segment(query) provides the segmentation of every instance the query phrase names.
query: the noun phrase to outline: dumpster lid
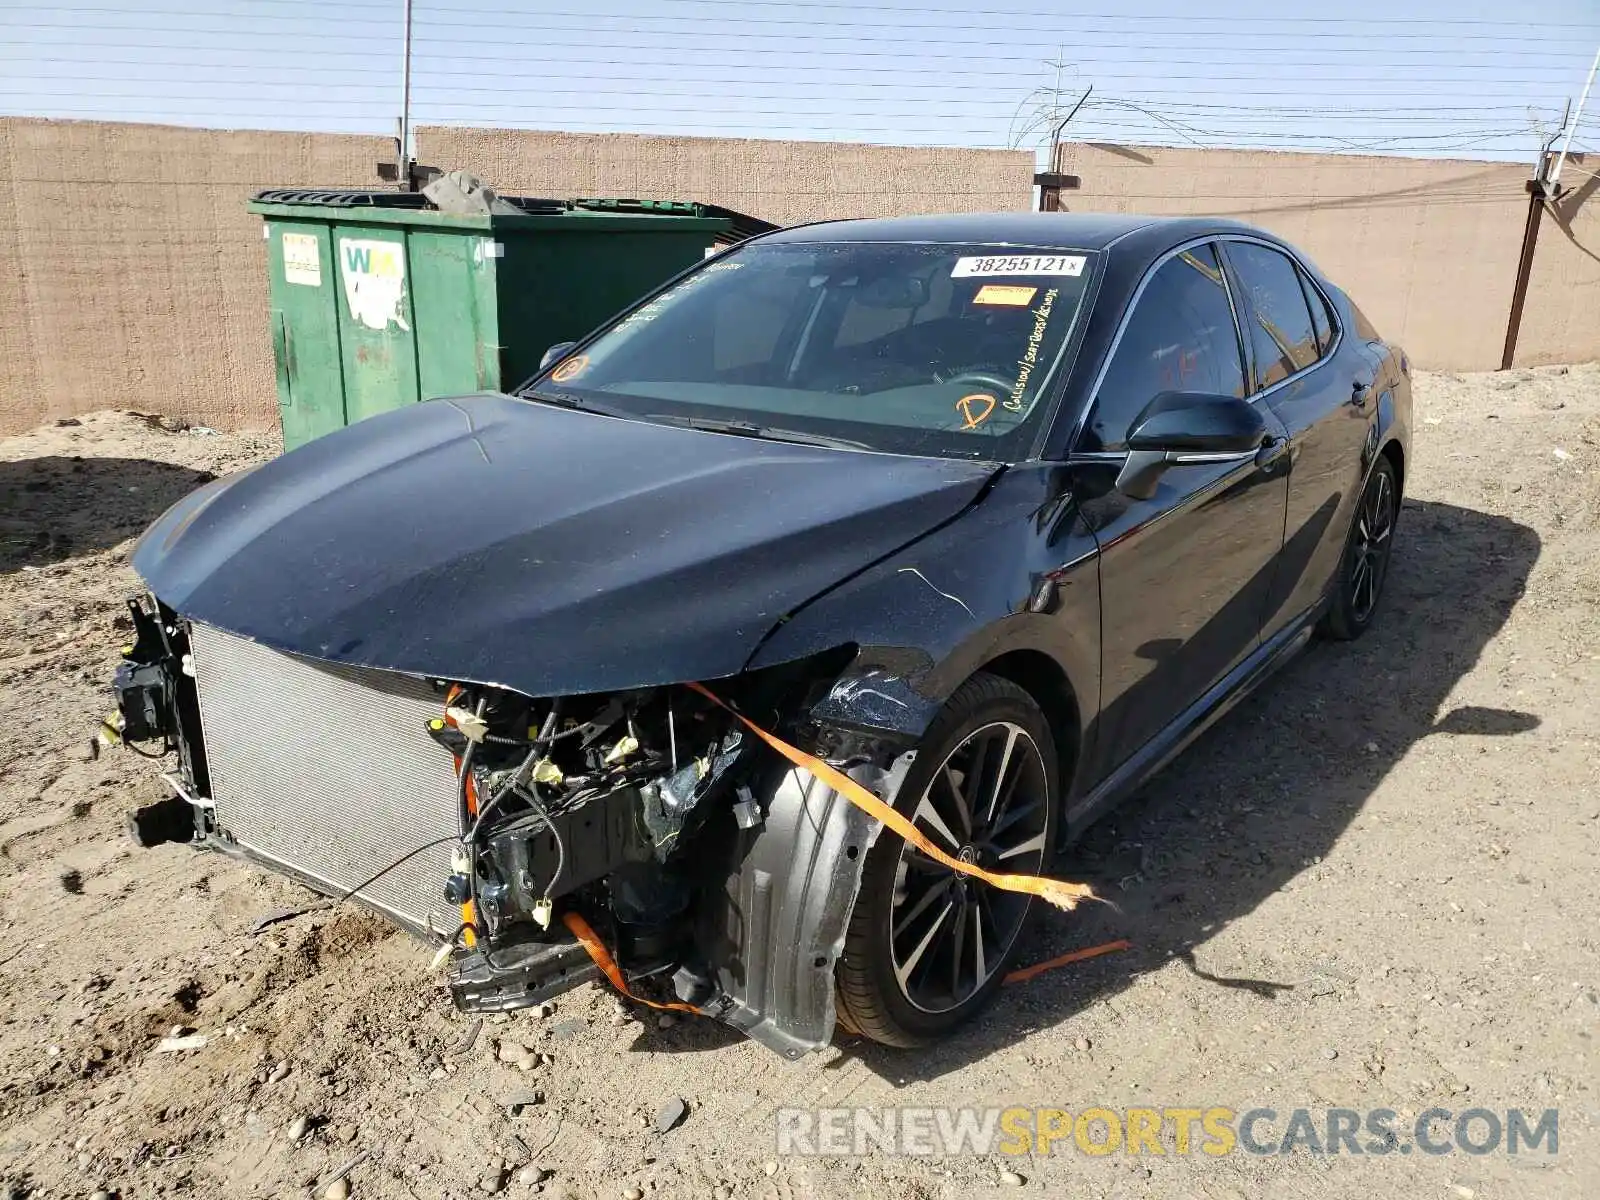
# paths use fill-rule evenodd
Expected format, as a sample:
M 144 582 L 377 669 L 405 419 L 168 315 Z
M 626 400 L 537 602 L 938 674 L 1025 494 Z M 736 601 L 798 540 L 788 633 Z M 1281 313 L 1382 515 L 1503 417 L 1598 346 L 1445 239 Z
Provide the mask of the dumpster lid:
M 572 212 L 723 219 L 730 224 L 727 231 L 716 236 L 717 243 L 727 245 L 776 230 L 781 226 L 725 207 L 693 201 L 622 198 L 579 198 L 567 200 L 537 197 L 498 195 L 496 200 L 525 215 L 558 215 Z M 255 203 L 348 209 L 362 208 L 420 212 L 436 211 L 434 204 L 421 192 L 379 191 L 326 188 L 281 188 L 263 190 L 253 197 Z
M 759 218 L 720 206 L 690 201 L 627 199 L 622 198 L 579 198 L 571 202 L 574 207 L 588 211 L 628 213 L 645 213 L 722 218 L 729 221 L 733 233 L 737 235 L 729 240 L 736 241 L 775 231 L 782 227 Z
M 366 190 L 317 188 L 313 189 L 267 189 L 252 197 L 255 202 L 266 204 L 287 204 L 344 208 L 374 208 L 415 211 L 430 211 L 435 207 L 427 197 L 419 192 L 371 191 Z M 515 196 L 498 196 L 504 201 L 523 212 L 531 214 L 554 214 L 569 211 L 569 202 L 557 199 Z

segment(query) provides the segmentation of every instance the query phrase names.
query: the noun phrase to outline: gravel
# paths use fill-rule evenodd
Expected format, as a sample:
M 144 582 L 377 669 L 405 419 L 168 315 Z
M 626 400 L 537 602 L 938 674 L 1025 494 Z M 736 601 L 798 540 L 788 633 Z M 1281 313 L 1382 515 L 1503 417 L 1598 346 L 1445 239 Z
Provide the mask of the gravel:
M 994 1189 L 998 1170 L 1020 1165 L 1040 1194 L 1155 1200 L 1171 1196 L 1452 1196 L 1449 1167 L 1480 1197 L 1600 1195 L 1594 1029 L 1593 874 L 1600 830 L 1600 368 L 1582 364 L 1563 374 L 1535 368 L 1504 392 L 1487 376 L 1419 375 L 1416 437 L 1384 609 L 1370 635 L 1351 645 L 1317 645 L 1225 718 L 1070 853 L 1059 873 L 1095 883 L 1117 904 L 1042 915 L 1022 952 L 1027 963 L 1125 936 L 1134 947 L 1003 989 L 992 1011 L 945 1046 L 896 1053 L 850 1044 L 790 1064 L 713 1024 L 686 1017 L 668 1039 L 632 1022 L 613 1027 L 614 997 L 592 984 L 560 998 L 561 1018 L 583 1021 L 540 1077 L 546 1100 L 512 1119 L 497 1100 L 519 1076 L 481 1045 L 432 1082 L 417 1064 L 454 1046 L 464 1025 L 426 971 L 429 951 L 354 907 L 305 913 L 248 933 L 267 913 L 303 910 L 312 897 L 294 884 L 229 860 L 170 846 L 134 853 L 122 839 L 122 810 L 163 797 L 159 763 L 82 749 L 110 704 L 105 686 L 124 640 L 132 537 L 182 492 L 272 452 L 271 435 L 183 436 L 131 414 L 101 413 L 0 441 L 0 711 L 22 718 L 0 723 L 0 1013 L 0 1180 L 26 1179 L 37 1196 L 300 1195 L 351 1151 L 331 1138 L 273 1136 L 304 1114 L 358 1129 L 376 1156 L 351 1176 L 361 1200 L 428 1200 L 472 1194 L 512 1122 L 551 1179 L 508 1187 L 508 1195 L 704 1197 L 720 1184 L 752 1196 L 958 1200 Z M 1039 1155 L 1015 1165 L 980 1156 L 771 1159 L 779 1108 L 996 1106 L 1189 1107 L 1561 1108 L 1560 1156 L 1388 1157 Z M 173 1024 L 211 1037 L 203 1052 L 148 1054 Z M 695 1114 L 659 1138 L 649 1116 L 661 1096 L 681 1099 Z M 504 1040 L 544 1038 L 538 1016 L 486 1022 Z M 99 1178 L 78 1173 L 73 1140 L 92 1133 Z M 255 1078 L 292 1056 L 292 1074 L 266 1089 Z M 1318 1057 L 1337 1032 L 1337 1059 Z

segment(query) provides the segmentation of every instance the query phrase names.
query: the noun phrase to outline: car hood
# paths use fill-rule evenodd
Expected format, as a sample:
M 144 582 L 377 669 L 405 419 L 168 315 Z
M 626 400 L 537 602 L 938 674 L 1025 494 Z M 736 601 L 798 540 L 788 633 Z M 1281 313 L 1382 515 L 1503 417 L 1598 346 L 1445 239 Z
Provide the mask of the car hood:
M 499 394 L 433 401 L 360 422 L 245 473 L 215 482 L 180 501 L 144 534 L 133 563 L 158 597 L 183 615 L 280 649 L 330 661 L 503 686 L 532 695 L 570 694 L 736 674 L 775 623 L 821 592 L 956 516 L 979 495 L 995 465 L 800 446 L 568 411 Z

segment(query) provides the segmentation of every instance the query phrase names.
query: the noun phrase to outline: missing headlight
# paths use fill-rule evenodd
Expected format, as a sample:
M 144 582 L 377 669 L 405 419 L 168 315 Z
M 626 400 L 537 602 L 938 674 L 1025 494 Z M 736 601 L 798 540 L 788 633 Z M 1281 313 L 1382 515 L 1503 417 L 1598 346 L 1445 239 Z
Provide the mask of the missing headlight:
M 575 915 L 605 943 L 626 979 L 671 975 L 679 997 L 716 1005 L 698 931 L 710 909 L 727 902 L 722 886 L 748 837 L 760 829 L 781 767 L 726 707 L 684 685 L 611 694 L 541 699 L 470 685 L 441 684 L 441 714 L 429 723 L 429 734 L 453 756 L 461 784 L 461 848 L 445 897 L 464 912 L 451 980 L 458 1004 L 471 1008 L 512 1008 L 555 986 L 542 972 L 568 969 L 569 938 L 566 926 Z M 768 723 L 814 741 L 801 714 L 836 674 L 813 661 L 721 681 L 719 690 Z

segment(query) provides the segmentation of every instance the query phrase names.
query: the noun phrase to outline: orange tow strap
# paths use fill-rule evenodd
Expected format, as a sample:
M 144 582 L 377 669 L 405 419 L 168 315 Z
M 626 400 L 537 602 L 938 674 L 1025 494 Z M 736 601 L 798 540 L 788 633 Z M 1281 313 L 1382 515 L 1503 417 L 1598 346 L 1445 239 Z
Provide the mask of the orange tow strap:
M 1036 896 L 1068 912 L 1084 899 L 1099 899 L 1089 886 L 1042 877 L 991 872 L 972 863 L 963 862 L 942 849 L 917 829 L 910 820 L 862 786 L 822 760 L 776 737 L 745 717 L 699 683 L 691 682 L 686 685 L 735 716 L 742 724 L 791 763 L 812 773 L 864 811 L 936 861 L 955 871 L 971 876 L 1003 890 Z
M 1119 939 L 1099 945 L 1076 950 L 1048 960 L 1009 972 L 1003 979 L 1005 985 L 1024 983 L 1043 973 L 1105 954 L 1122 951 L 1131 948 L 1131 942 L 1125 939 Z
M 583 917 L 575 912 L 569 911 L 561 915 L 563 922 L 583 946 L 595 963 L 617 991 L 629 999 L 655 1009 L 678 1011 L 699 1014 L 700 1010 L 689 1004 L 675 1001 L 659 1002 L 646 999 L 635 994 L 630 990 L 620 969 L 603 942 Z

